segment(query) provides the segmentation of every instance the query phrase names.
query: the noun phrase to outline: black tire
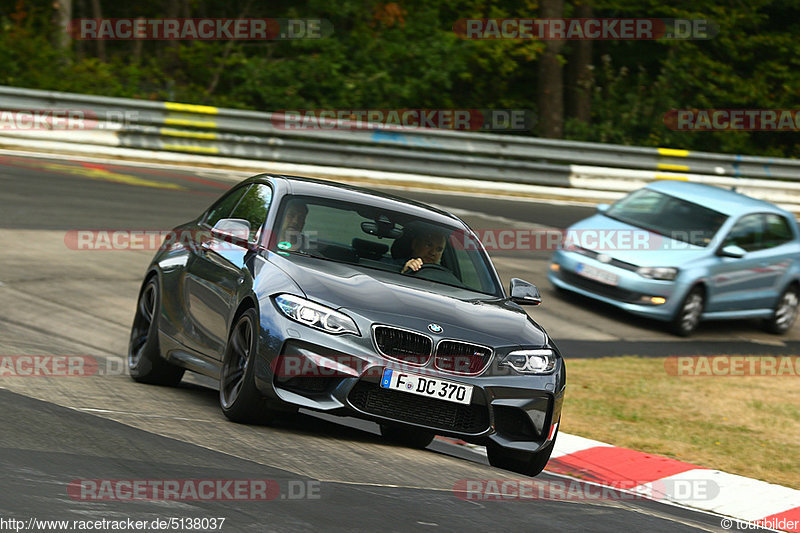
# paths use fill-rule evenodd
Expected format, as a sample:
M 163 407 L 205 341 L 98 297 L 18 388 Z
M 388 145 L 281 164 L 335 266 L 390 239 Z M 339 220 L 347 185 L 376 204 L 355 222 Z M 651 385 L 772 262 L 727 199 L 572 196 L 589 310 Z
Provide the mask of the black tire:
M 509 450 L 491 441 L 487 446 L 487 453 L 489 462 L 492 466 L 529 476 L 534 477 L 541 473 L 547 464 L 553 451 L 555 442 L 558 435 L 558 430 L 556 434 L 551 442 L 544 448 L 536 452 L 525 452 L 514 450 Z
M 682 302 L 672 322 L 671 327 L 672 332 L 681 337 L 689 337 L 696 329 L 699 324 L 702 313 L 705 306 L 705 292 L 702 287 L 697 286 L 691 289 Z
M 256 387 L 254 377 L 255 358 L 258 351 L 258 337 L 257 332 L 258 316 L 255 309 L 249 308 L 239 315 L 235 320 L 228 339 L 220 372 L 219 395 L 220 406 L 224 414 L 229 420 L 239 423 L 271 423 L 277 414 L 269 407 L 267 399 L 263 397 Z
M 571 297 L 573 293 L 567 289 L 563 287 L 551 283 L 551 287 L 553 288 L 554 292 L 558 297 L 562 298 L 566 298 Z
M 798 307 L 800 304 L 800 289 L 795 285 L 791 285 L 785 290 L 778 299 L 775 305 L 772 316 L 764 321 L 764 326 L 767 331 L 776 334 L 785 334 L 792 326 L 796 320 L 798 315 Z
M 435 436 L 433 432 L 413 428 L 387 424 L 381 424 L 380 427 L 382 437 L 387 440 L 396 444 L 411 448 L 424 449 L 431 443 Z
M 157 276 L 153 276 L 145 283 L 140 292 L 137 308 L 132 327 L 127 357 L 130 376 L 137 382 L 169 386 L 176 386 L 181 380 L 185 370 L 169 363 L 161 356 L 158 339 L 158 311 L 160 307 L 160 290 Z

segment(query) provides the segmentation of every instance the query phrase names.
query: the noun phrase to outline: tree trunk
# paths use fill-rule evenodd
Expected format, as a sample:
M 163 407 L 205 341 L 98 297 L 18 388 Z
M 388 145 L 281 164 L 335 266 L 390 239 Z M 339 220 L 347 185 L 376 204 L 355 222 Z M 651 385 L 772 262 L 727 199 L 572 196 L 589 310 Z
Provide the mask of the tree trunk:
M 166 19 L 175 19 L 179 17 L 180 11 L 182 6 L 179 0 L 168 0 L 166 3 Z M 178 48 L 178 44 L 179 44 L 177 40 L 170 40 L 166 42 L 167 47 L 174 50 Z
M 142 54 L 144 41 L 140 39 L 135 39 L 133 42 L 133 54 L 132 63 L 137 65 L 141 63 Z M 143 17 L 137 17 L 137 21 L 143 19 Z
M 105 41 L 101 39 L 95 40 L 96 46 L 96 53 L 98 58 L 102 61 L 106 61 L 105 45 Z M 92 6 L 92 17 L 96 19 L 102 19 L 102 12 L 100 2 L 100 0 L 91 0 Z
M 68 50 L 71 44 L 70 26 L 70 22 L 72 18 L 72 0 L 54 0 L 53 5 L 54 10 L 53 15 L 53 24 L 55 30 L 53 36 L 53 43 L 55 47 L 64 51 Z
M 78 61 L 82 61 L 86 55 L 86 45 L 87 41 L 80 39 L 76 39 L 74 43 L 74 50 L 75 56 Z M 73 17 L 77 18 L 81 18 L 86 16 L 87 11 L 85 3 L 85 0 L 74 0 L 73 5 Z
M 567 68 L 567 115 L 588 124 L 591 117 L 591 88 L 593 76 L 592 63 L 592 40 L 580 40 L 572 43 L 572 51 Z M 590 18 L 594 15 L 590 0 L 582 0 L 575 4 L 575 18 Z
M 539 132 L 541 136 L 549 138 L 563 138 L 564 105 L 563 90 L 563 71 L 559 54 L 565 42 L 558 40 L 545 40 L 545 49 L 538 62 L 538 94 Z M 563 0 L 542 0 L 540 7 L 540 18 L 544 19 L 563 18 Z

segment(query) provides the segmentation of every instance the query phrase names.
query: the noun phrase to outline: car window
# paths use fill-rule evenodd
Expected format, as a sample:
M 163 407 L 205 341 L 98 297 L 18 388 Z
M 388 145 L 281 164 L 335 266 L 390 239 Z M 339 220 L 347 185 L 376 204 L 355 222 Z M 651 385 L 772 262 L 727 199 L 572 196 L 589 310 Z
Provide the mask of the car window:
M 698 204 L 648 189 L 640 189 L 614 203 L 604 214 L 609 217 L 665 236 L 680 241 L 703 247 L 707 246 L 722 225 L 728 219 L 726 215 Z
M 503 293 L 485 253 L 476 247 L 465 249 L 463 241 L 464 228 L 446 226 L 405 213 L 343 201 L 291 195 L 282 201 L 275 225 L 275 235 L 269 246 L 271 250 L 289 256 L 298 254 L 380 270 L 410 279 L 425 280 L 498 296 Z M 431 266 L 411 274 L 401 272 L 406 262 L 413 257 L 412 252 L 420 253 L 420 246 L 429 241 L 432 234 L 441 239 L 445 246 L 439 259 L 424 260 Z
M 758 250 L 763 248 L 764 236 L 763 215 L 757 214 L 743 216 L 734 226 L 729 233 L 723 246 L 736 245 L 748 252 Z
M 647 189 L 643 189 L 635 193 L 621 199 L 613 206 L 618 209 L 623 209 L 628 212 L 636 212 L 644 214 L 649 213 L 656 213 L 660 211 L 665 201 L 669 198 L 662 194 Z
M 765 219 L 764 244 L 767 248 L 781 245 L 794 239 L 793 233 L 789 224 L 785 217 L 775 214 L 766 214 Z
M 238 203 L 233 211 L 227 218 L 231 218 L 247 220 L 250 225 L 250 229 L 249 242 L 255 242 L 260 234 L 260 230 L 263 225 L 268 213 L 272 198 L 272 189 L 268 185 L 262 184 L 254 184 L 247 192 Z
M 476 262 L 479 257 L 469 252 L 462 244 L 458 236 L 451 237 L 451 245 L 455 239 L 455 245 L 451 247 L 456 257 L 456 262 L 459 266 L 460 276 L 464 283 L 471 286 L 481 286 L 487 284 L 487 279 L 481 279 L 487 276 L 485 269 L 481 268 L 481 264 Z
M 220 220 L 224 218 L 230 218 L 229 215 L 233 210 L 250 186 L 241 186 L 227 193 L 214 204 L 206 213 L 203 220 L 208 226 L 212 227 Z

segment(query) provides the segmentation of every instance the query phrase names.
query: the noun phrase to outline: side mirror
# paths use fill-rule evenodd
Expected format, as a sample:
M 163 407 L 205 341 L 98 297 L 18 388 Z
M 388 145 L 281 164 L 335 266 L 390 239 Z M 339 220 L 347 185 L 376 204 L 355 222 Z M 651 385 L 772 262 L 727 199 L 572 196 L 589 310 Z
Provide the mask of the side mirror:
M 538 288 L 534 285 L 518 278 L 512 278 L 510 282 L 510 300 L 520 305 L 539 305 L 541 302 L 541 297 Z
M 610 206 L 610 204 L 603 203 L 596 205 L 596 208 L 597 212 L 602 214 L 606 212 Z
M 737 258 L 742 258 L 747 252 L 739 246 L 735 245 L 727 245 L 720 250 L 718 254 L 723 257 Z
M 227 218 L 229 219 L 220 219 L 214 226 L 211 231 L 214 236 L 218 238 L 241 246 L 248 247 L 251 227 L 249 221 L 242 219 Z

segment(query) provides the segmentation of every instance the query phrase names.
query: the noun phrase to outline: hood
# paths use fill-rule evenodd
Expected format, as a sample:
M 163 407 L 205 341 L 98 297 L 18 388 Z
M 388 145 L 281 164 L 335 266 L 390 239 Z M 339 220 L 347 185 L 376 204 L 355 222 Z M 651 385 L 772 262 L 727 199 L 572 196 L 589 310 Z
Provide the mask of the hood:
M 679 267 L 709 254 L 709 248 L 700 247 L 634 226 L 602 215 L 596 214 L 569 227 L 564 237 L 565 244 L 570 243 L 611 257 L 625 262 L 640 266 L 652 266 Z
M 547 335 L 518 305 L 491 296 L 384 271 L 368 269 L 335 262 L 293 255 L 292 259 L 277 256 L 273 261 L 293 279 L 309 299 L 333 308 L 356 314 L 373 323 L 393 325 L 423 332 L 434 337 L 428 329 L 428 324 L 435 323 L 443 327 L 443 332 L 437 337 L 458 339 L 494 346 L 503 346 L 523 344 L 541 346 L 547 342 Z

